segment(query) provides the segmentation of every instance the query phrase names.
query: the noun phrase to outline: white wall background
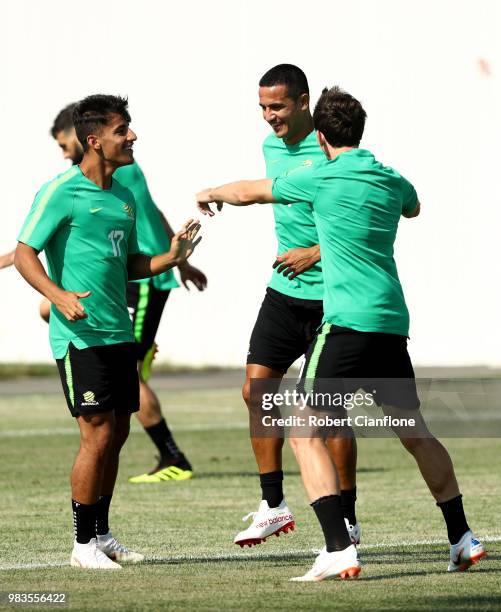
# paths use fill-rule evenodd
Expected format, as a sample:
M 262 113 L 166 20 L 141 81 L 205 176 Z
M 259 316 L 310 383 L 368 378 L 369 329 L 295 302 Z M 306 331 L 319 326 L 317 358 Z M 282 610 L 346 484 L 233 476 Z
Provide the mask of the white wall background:
M 95 92 L 127 94 L 137 135 L 136 157 L 145 171 L 155 199 L 175 227 L 194 213 L 193 194 L 200 188 L 239 178 L 262 178 L 261 140 L 269 133 L 257 107 L 257 80 L 269 67 L 285 61 L 302 66 L 309 78 L 313 101 L 325 85 L 339 84 L 361 99 L 369 115 L 363 146 L 372 150 L 380 160 L 397 168 L 415 183 L 424 208 L 420 219 L 402 223 L 397 244 L 397 262 L 411 312 L 411 353 L 416 364 L 501 364 L 500 283 L 500 108 L 500 10 L 497 0 L 422 0 L 418 2 L 403 0 L 320 0 L 273 3 L 260 0 L 186 0 L 182 3 L 154 0 L 90 0 L 80 3 L 63 0 L 5 0 L 0 7 L 1 146 L 2 200 L 0 251 L 10 250 L 38 186 L 67 167 L 48 132 L 54 116 L 64 104 Z M 240 210 L 227 208 L 221 216 L 204 222 L 204 239 L 192 261 L 209 275 L 209 289 L 203 294 L 177 289 L 167 307 L 159 337 L 162 358 L 185 363 L 242 364 L 246 353 L 248 338 L 267 283 L 275 253 L 272 214 L 266 206 Z M 1 271 L 0 361 L 50 361 L 46 327 L 36 317 L 38 297 L 12 269 Z M 490 76 L 479 70 L 478 58 L 489 60 Z

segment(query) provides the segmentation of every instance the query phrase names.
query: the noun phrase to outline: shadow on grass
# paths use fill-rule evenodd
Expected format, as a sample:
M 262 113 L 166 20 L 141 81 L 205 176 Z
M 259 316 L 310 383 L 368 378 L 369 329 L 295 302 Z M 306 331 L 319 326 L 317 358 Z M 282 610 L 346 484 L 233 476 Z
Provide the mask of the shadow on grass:
M 492 596 L 484 595 L 448 595 L 426 596 L 426 603 L 430 610 L 455 610 L 455 611 L 467 609 L 485 610 L 486 609 L 499 609 L 501 598 L 501 594 L 493 594 Z
M 195 479 L 213 478 L 250 477 L 257 478 L 259 474 L 255 471 L 220 471 L 222 472 L 214 471 L 210 472 L 206 471 L 199 472 L 201 471 L 195 470 Z M 357 474 L 370 473 L 386 472 L 388 468 L 376 467 L 374 468 L 365 468 L 357 469 Z M 288 470 L 284 473 L 284 476 L 300 476 L 300 472 L 297 470 L 292 471 Z
M 382 575 L 367 575 L 363 572 L 358 579 L 362 581 L 377 581 L 390 580 L 407 577 L 415 577 L 437 575 L 445 575 L 449 556 L 442 550 L 411 551 L 404 553 L 393 553 L 361 550 L 361 560 L 364 568 L 366 563 L 369 570 L 382 565 L 407 565 L 415 566 L 420 565 L 422 569 L 404 569 Z M 188 555 L 184 556 L 146 559 L 145 563 L 153 565 L 166 565 L 240 563 L 257 563 L 268 562 L 283 567 L 283 562 L 289 562 L 292 569 L 301 563 L 310 564 L 317 554 L 313 551 L 291 551 L 280 554 L 273 553 L 247 552 L 243 551 L 235 554 L 207 555 Z M 484 559 L 478 569 L 476 567 L 472 570 L 487 574 L 500 573 L 499 569 L 490 567 Z M 443 569 L 434 569 L 427 567 L 431 564 L 435 564 L 443 560 Z M 430 606 L 430 610 L 443 608 Z M 498 556 L 494 556 L 490 559 L 498 559 Z

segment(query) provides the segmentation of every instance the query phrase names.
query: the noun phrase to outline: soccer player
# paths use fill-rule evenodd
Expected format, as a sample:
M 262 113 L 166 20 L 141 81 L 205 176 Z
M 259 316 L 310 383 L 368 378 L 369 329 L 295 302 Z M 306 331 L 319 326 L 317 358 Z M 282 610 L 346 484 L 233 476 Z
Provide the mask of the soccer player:
M 75 537 L 70 565 L 83 568 L 120 569 L 119 561 L 140 562 L 144 556 L 126 548 L 114 538 L 109 528 L 108 515 L 118 469 L 119 453 L 129 433 L 130 414 L 139 409 L 139 391 L 135 342 L 126 302 L 127 278 L 144 278 L 160 274 L 186 260 L 197 244 L 198 223 L 190 221 L 173 238 L 169 252 L 152 257 L 140 253 L 136 232 L 136 203 L 132 193 L 111 176 L 117 168 L 133 163 L 133 146 L 136 136 L 129 126 L 130 119 L 126 100 L 116 96 L 94 95 L 79 102 L 74 110 L 74 122 L 78 138 L 84 150 L 82 161 L 41 188 L 19 235 L 14 264 L 26 281 L 52 303 L 49 330 L 51 345 L 59 370 L 68 407 L 80 428 L 80 446 L 71 474 L 71 482 Z M 43 249 L 46 254 L 49 276 L 37 256 Z
M 197 195 L 200 210 L 213 215 L 208 204 L 214 201 L 240 205 L 262 202 L 289 203 L 311 201 L 319 235 L 325 288 L 323 325 L 308 352 L 301 383 L 314 391 L 325 391 L 321 379 L 344 380 L 343 392 L 350 393 L 361 387 L 372 393 L 386 415 L 405 416 L 415 418 L 415 427 L 394 426 L 395 430 L 405 448 L 413 455 L 421 473 L 444 516 L 450 543 L 449 572 L 466 569 L 485 555 L 482 544 L 474 537 L 467 523 L 451 459 L 442 444 L 429 432 L 420 413 L 412 365 L 407 350 L 409 317 L 393 256 L 393 248 L 400 217 L 416 217 L 421 208 L 414 187 L 396 171 L 379 163 L 369 151 L 358 148 L 364 129 L 366 114 L 358 100 L 338 88 L 324 90 L 314 110 L 313 118 L 318 140 L 327 159 L 314 167 L 306 167 L 273 180 L 243 181 L 204 191 Z M 307 493 L 325 535 L 325 546 L 309 571 L 295 580 L 317 581 L 338 576 L 346 578 L 359 574 L 360 564 L 343 520 L 335 465 L 331 461 L 321 432 L 314 431 L 307 437 L 294 436 L 291 440 Z
M 312 341 L 323 317 L 322 299 L 323 284 L 317 233 L 310 204 L 305 201 L 294 206 L 273 206 L 278 252 L 272 276 L 251 335 L 246 368 L 246 378 L 242 392 L 251 416 L 256 412 L 251 395 L 251 379 L 267 379 L 277 390 L 282 378 L 293 363 L 304 354 Z M 264 73 L 259 83 L 259 102 L 264 118 L 274 131 L 265 139 L 263 147 L 267 176 L 272 178 L 304 166 L 315 167 L 324 157 L 315 137 L 309 103 L 309 86 L 304 72 L 296 66 L 282 63 Z M 259 471 L 262 496 L 258 511 L 250 514 L 254 518 L 249 527 L 236 535 L 234 542 L 240 546 L 258 544 L 274 533 L 287 532 L 290 527 L 294 527 L 294 517 L 284 498 L 283 489 L 282 453 L 283 437 L 254 437 L 251 430 L 251 441 Z M 328 445 L 340 477 L 343 512 L 353 541 L 359 543 L 360 530 L 355 513 L 356 487 L 356 442 L 350 427 L 342 436 L 329 438 Z
M 155 338 L 163 311 L 171 289 L 178 287 L 172 268 L 159 276 L 127 283 L 127 300 L 137 346 L 138 367 L 140 384 L 140 409 L 136 416 L 159 452 L 157 465 L 149 472 L 129 479 L 131 483 L 159 483 L 172 480 L 179 481 L 191 478 L 193 473 L 191 464 L 178 447 L 163 415 L 158 397 L 148 383 L 151 373 L 151 366 L 156 350 Z M 167 251 L 174 233 L 166 218 L 153 201 L 144 174 L 135 160 L 131 165 L 118 167 L 113 176 L 125 187 L 131 190 L 136 200 L 137 210 L 136 225 L 140 252 L 152 256 Z M 59 112 L 51 129 L 51 134 L 61 148 L 64 158 L 75 164 L 81 163 L 83 149 L 76 135 L 72 117 L 75 104 L 70 104 Z M 186 261 L 178 266 L 182 284 L 187 288 L 191 281 L 198 290 L 203 291 L 207 285 L 207 279 L 202 272 Z M 45 299 L 41 306 L 42 317 L 48 320 L 50 305 Z

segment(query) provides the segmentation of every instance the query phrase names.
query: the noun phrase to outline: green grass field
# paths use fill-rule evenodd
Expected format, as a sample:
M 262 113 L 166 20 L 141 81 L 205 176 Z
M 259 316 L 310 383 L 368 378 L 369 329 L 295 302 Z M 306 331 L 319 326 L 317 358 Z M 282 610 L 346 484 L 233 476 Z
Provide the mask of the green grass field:
M 442 518 L 410 458 L 395 439 L 375 439 L 359 441 L 358 516 L 364 534 L 360 550 L 364 569 L 357 581 L 329 581 L 317 584 L 291 583 L 287 580 L 308 570 L 322 541 L 320 530 L 306 500 L 295 463 L 287 448 L 285 491 L 289 503 L 296 513 L 297 528 L 294 533 L 269 540 L 266 544 L 242 551 L 231 542 L 243 525 L 240 517 L 257 508 L 259 488 L 246 428 L 247 423 L 238 388 L 160 393 L 166 416 L 195 467 L 197 477 L 190 481 L 155 485 L 131 485 L 126 479 L 153 466 L 153 447 L 134 419 L 133 432 L 125 448 L 111 514 L 113 533 L 125 544 L 148 555 L 148 562 L 116 572 L 97 572 L 71 569 L 68 563 L 72 545 L 72 523 L 68 478 L 78 443 L 77 426 L 69 416 L 62 395 L 0 395 L 0 521 L 0 591 L 67 591 L 70 609 L 79 610 L 272 610 L 497 610 L 501 609 L 500 441 L 491 439 L 445 440 L 455 462 L 469 520 L 479 537 L 487 537 L 488 558 L 464 574 L 447 575 L 448 551 Z

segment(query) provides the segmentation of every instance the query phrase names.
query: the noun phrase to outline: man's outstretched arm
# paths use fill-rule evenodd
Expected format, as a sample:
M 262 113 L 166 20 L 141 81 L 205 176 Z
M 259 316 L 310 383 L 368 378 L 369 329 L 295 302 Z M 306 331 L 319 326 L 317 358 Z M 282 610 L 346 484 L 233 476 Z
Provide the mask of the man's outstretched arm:
M 211 203 L 216 203 L 219 211 L 223 202 L 236 206 L 245 206 L 257 203 L 275 203 L 272 193 L 272 179 L 261 179 L 263 180 L 246 181 L 239 181 L 223 185 L 219 187 L 206 189 L 198 193 L 196 197 L 198 209 L 205 215 L 213 216 L 214 214 L 209 205 Z

